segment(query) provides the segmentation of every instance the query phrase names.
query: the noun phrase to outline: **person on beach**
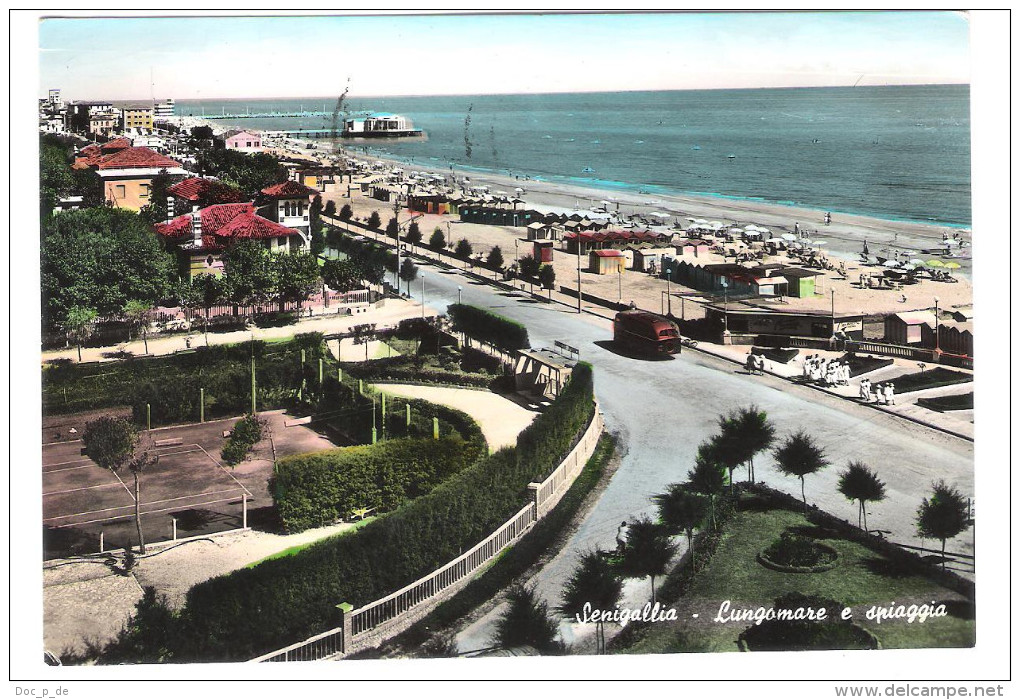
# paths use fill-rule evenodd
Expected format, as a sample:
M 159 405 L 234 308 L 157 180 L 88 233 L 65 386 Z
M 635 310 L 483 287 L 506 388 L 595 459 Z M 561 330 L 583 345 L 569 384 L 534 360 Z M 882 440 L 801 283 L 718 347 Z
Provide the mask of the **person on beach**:
M 754 351 L 749 351 L 747 356 L 745 360 L 745 368 L 749 374 L 753 374 L 756 366 L 756 357 L 753 352 Z
M 894 392 L 894 387 L 891 382 L 887 382 L 884 387 L 884 396 L 886 405 L 895 405 Z

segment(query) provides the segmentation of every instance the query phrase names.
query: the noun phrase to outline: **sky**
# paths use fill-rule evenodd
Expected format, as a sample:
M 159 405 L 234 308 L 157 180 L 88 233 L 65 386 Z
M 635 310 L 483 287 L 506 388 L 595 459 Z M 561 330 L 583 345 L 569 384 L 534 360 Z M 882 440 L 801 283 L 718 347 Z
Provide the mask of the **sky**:
M 65 99 L 188 99 L 327 96 L 339 94 L 349 82 L 351 96 L 565 92 L 938 83 L 970 82 L 969 23 L 965 14 L 953 12 L 794 12 L 786 13 L 670 13 L 539 15 L 164 17 L 42 19 L 39 24 L 39 97 L 58 87 Z

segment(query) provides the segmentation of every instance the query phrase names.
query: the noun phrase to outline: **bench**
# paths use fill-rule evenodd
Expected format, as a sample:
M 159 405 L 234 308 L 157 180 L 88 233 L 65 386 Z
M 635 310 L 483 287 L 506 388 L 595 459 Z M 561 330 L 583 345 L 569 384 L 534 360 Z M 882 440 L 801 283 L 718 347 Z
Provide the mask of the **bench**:
M 154 441 L 154 445 L 158 447 L 179 446 L 183 444 L 183 438 L 168 438 L 166 439 L 158 440 Z

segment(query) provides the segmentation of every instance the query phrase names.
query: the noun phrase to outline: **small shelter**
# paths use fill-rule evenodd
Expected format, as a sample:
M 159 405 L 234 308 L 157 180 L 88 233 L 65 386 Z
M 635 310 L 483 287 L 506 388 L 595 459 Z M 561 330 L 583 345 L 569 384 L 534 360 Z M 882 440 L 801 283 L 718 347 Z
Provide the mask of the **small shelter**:
M 930 311 L 923 310 L 895 313 L 885 317 L 885 341 L 900 345 L 920 344 L 923 340 L 923 326 L 930 332 L 934 329 L 936 321 L 934 313 Z
M 606 250 L 595 250 L 590 252 L 590 259 L 589 270 L 600 275 L 621 273 L 626 268 L 626 258 L 621 250 L 608 249 Z

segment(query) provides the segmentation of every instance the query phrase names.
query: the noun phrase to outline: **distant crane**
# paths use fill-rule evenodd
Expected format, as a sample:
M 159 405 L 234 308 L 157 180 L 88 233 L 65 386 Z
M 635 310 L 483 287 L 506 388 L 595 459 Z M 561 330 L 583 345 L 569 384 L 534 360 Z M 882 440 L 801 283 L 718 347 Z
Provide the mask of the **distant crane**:
M 350 78 L 348 78 L 348 83 L 342 93 L 338 98 L 331 117 L 331 127 L 330 131 L 331 149 L 334 154 L 339 152 L 341 143 L 340 138 L 342 131 L 342 125 L 345 116 L 344 105 L 350 86 Z

